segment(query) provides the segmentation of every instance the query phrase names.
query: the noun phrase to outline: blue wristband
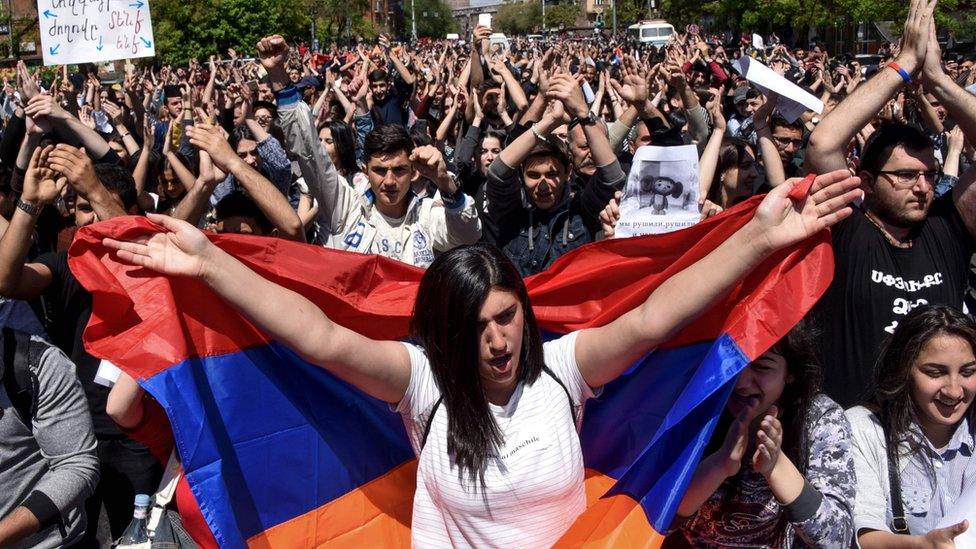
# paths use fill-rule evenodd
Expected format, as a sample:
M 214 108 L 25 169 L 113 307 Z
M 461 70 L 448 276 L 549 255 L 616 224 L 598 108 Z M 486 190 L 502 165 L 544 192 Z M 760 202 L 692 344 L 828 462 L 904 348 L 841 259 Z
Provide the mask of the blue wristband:
M 912 81 L 910 74 L 898 64 L 893 61 L 887 64 L 887 66 L 898 72 L 898 73 L 907 85 Z

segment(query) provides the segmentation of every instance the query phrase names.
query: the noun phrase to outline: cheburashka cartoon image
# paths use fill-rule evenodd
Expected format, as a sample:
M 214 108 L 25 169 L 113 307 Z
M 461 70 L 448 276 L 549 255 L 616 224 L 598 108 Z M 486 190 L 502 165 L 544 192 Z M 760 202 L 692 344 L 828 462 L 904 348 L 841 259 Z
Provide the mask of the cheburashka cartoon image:
M 650 176 L 642 179 L 640 183 L 640 207 L 645 208 L 650 207 L 654 215 L 664 215 L 668 213 L 669 205 L 669 198 L 673 199 L 677 199 L 681 197 L 684 191 L 683 184 L 668 177 L 658 176 Z

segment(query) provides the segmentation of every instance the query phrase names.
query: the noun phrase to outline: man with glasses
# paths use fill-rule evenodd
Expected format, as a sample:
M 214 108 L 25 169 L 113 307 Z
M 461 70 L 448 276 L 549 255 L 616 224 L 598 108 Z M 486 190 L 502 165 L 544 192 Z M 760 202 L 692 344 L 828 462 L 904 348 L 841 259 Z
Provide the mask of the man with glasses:
M 798 119 L 792 123 L 789 122 L 779 114 L 775 114 L 770 117 L 769 126 L 772 140 L 781 159 L 787 178 L 801 176 L 803 160 L 801 152 L 805 143 L 804 136 L 804 127 L 802 121 Z
M 876 357 L 884 340 L 913 308 L 926 304 L 945 304 L 961 308 L 967 284 L 967 270 L 974 248 L 976 229 L 976 171 L 965 172 L 952 193 L 935 200 L 934 188 L 940 172 L 931 142 L 921 129 L 899 123 L 879 126 L 864 144 L 858 167 L 865 199 L 853 215 L 831 229 L 836 262 L 833 282 L 812 314 L 821 330 L 820 340 L 825 392 L 845 408 L 857 403 L 866 391 Z M 955 84 L 942 72 L 940 52 L 931 18 L 933 6 L 914 0 L 906 23 L 902 47 L 896 61 L 858 88 L 823 119 L 811 136 L 806 153 L 807 168 L 818 173 L 847 167 L 847 150 L 853 139 L 905 84 L 917 79 L 937 98 L 971 141 L 976 141 L 976 98 Z

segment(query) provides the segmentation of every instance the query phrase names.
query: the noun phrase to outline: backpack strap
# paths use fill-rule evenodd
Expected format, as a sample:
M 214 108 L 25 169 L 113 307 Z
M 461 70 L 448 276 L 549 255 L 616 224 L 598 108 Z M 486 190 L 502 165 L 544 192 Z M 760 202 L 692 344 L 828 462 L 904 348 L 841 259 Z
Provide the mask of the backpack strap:
M 896 534 L 911 535 L 905 514 L 903 504 L 900 482 L 897 460 L 891 452 L 886 452 L 888 455 L 888 474 L 890 489 L 890 496 L 893 518 L 893 528 Z M 898 452 L 896 447 L 895 452 Z
M 426 424 L 424 429 L 420 447 L 421 451 L 425 446 L 434 420 L 435 415 L 443 400 L 443 395 L 440 395 L 432 407 Z
M 554 380 L 562 389 L 566 395 L 571 413 L 575 424 L 577 419 L 576 414 L 576 408 L 572 398 L 566 386 L 547 366 L 543 365 L 542 370 Z M 432 425 L 435 415 L 443 401 L 443 395 L 440 395 L 433 405 L 423 432 L 421 443 L 421 450 L 425 447 Z
M 576 407 L 567 387 L 565 385 L 552 371 L 548 366 L 544 365 L 542 367 L 543 372 L 550 376 L 563 390 L 568 400 L 569 408 L 575 424 L 578 420 L 576 411 Z
M 14 408 L 19 414 L 23 423 L 30 429 L 36 408 L 37 381 L 31 370 L 31 365 L 36 366 L 39 362 L 42 349 L 37 345 L 33 344 L 29 334 L 6 327 L 3 330 L 3 358 L 4 362 L 3 379 L 4 387 Z

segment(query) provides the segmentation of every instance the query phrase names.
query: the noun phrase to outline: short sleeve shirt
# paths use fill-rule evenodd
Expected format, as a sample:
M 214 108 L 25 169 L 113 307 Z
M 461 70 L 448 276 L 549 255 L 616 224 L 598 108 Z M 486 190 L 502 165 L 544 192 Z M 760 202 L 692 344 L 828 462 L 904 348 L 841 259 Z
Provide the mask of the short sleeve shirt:
M 504 436 L 504 442 L 486 467 L 484 488 L 459 474 L 447 450 L 447 410 L 443 403 L 435 411 L 426 443 L 421 447 L 424 430 L 431 410 L 440 396 L 427 356 L 422 347 L 406 344 L 411 360 L 411 378 L 404 397 L 396 409 L 402 415 L 413 447 L 420 457 L 412 523 L 413 546 L 418 547 L 514 547 L 548 547 L 558 540 L 585 508 L 584 469 L 576 419 L 582 417 L 569 407 L 579 408 L 594 394 L 582 378 L 575 357 L 575 342 L 578 332 L 544 344 L 545 363 L 559 381 L 544 372 L 531 384 L 520 383 L 506 406 L 489 405 Z

